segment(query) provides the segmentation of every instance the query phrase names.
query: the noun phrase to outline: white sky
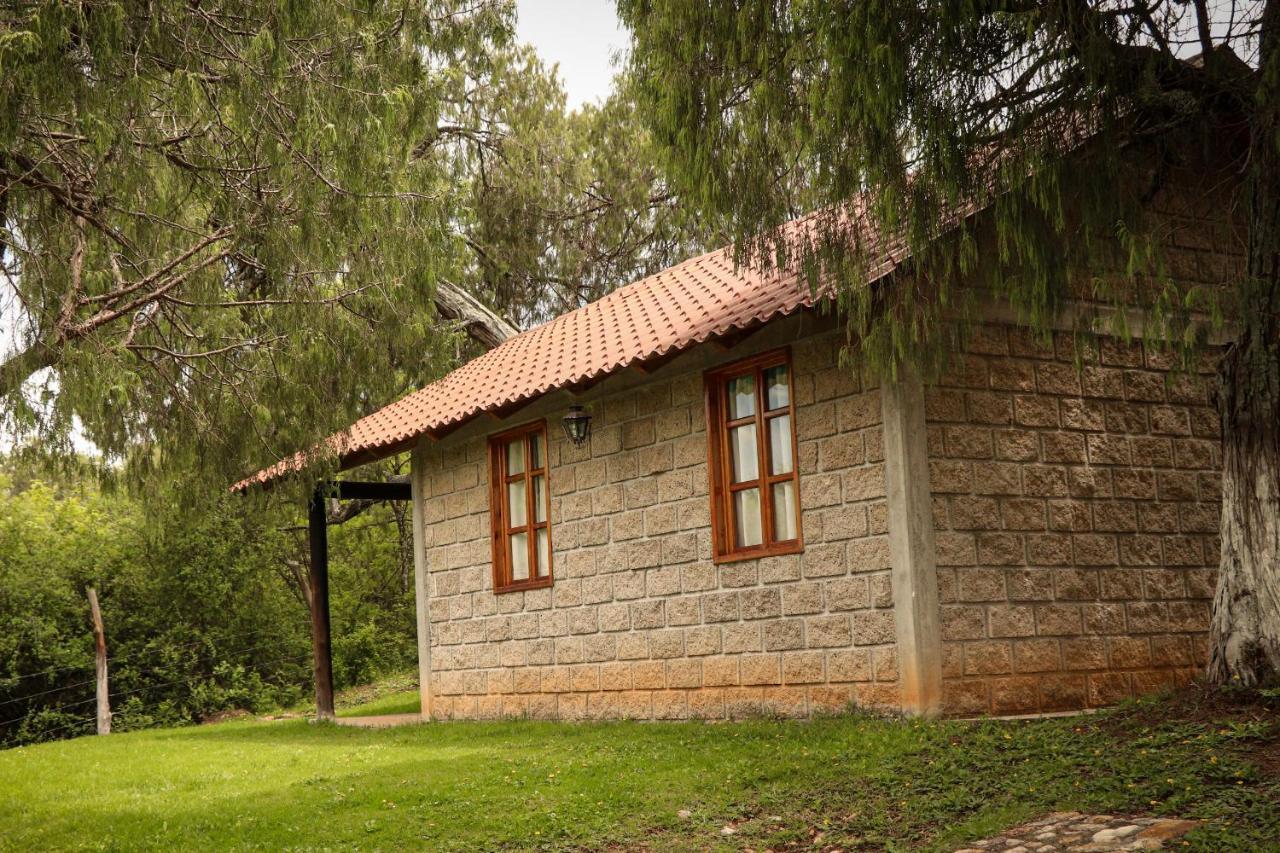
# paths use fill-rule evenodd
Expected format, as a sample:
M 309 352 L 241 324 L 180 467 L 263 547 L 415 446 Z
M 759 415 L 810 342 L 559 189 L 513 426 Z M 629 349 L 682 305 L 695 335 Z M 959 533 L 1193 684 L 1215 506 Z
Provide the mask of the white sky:
M 546 63 L 558 63 L 560 75 L 566 87 L 569 108 L 574 108 L 589 102 L 602 101 L 610 92 L 615 69 L 611 61 L 613 56 L 629 45 L 629 34 L 618 20 L 614 0 L 517 0 L 517 35 L 520 40 L 531 43 Z

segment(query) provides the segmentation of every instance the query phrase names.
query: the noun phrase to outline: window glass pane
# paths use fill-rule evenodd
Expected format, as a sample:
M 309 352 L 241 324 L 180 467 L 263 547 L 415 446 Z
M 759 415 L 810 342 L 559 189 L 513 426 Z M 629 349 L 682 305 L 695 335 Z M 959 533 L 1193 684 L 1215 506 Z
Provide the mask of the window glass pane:
M 538 563 L 535 572 L 536 576 L 545 577 L 549 572 L 550 561 L 549 544 L 549 536 L 547 528 L 538 528 L 536 532 L 537 560 Z
M 789 480 L 784 482 L 776 483 L 772 486 L 774 540 L 779 542 L 797 539 L 796 520 L 796 506 L 794 482 Z
M 525 470 L 524 463 L 524 439 L 520 438 L 508 443 L 507 448 L 507 474 L 510 475 L 521 473 Z
M 520 532 L 509 536 L 512 577 L 512 581 L 520 581 L 529 579 L 528 548 L 528 532 Z
M 749 423 L 730 430 L 730 441 L 732 460 L 732 483 L 738 483 L 754 480 L 759 477 L 758 455 L 755 423 Z
M 525 480 L 520 479 L 507 484 L 508 494 L 508 527 L 520 527 L 527 524 Z
M 740 490 L 734 494 L 735 530 L 735 543 L 737 547 L 748 547 L 762 544 L 762 528 L 760 508 L 760 493 L 758 488 Z
M 755 411 L 755 375 L 746 375 L 732 379 L 727 382 L 729 420 L 752 415 Z
M 790 401 L 788 371 L 786 365 L 779 365 L 763 371 L 766 388 L 767 410 L 773 410 L 786 407 Z
M 531 450 L 530 453 L 530 470 L 540 469 L 544 467 L 543 436 L 541 432 L 531 434 L 530 439 Z
M 793 469 L 791 426 L 791 420 L 790 415 L 780 415 L 768 420 L 768 427 L 770 439 L 770 474 L 779 474 L 790 473 Z
M 539 523 L 547 521 L 546 502 L 546 496 L 545 477 L 541 475 L 537 475 L 532 478 L 532 484 L 534 503 L 534 522 Z

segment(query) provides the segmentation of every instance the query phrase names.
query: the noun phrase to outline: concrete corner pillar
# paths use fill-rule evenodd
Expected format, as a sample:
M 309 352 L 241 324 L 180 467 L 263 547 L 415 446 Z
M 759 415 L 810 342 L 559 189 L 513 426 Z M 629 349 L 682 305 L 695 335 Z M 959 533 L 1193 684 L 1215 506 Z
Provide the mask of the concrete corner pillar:
M 412 452 L 410 474 L 412 514 L 411 518 L 415 579 L 415 597 L 418 657 L 420 686 L 420 715 L 425 720 L 432 720 L 432 706 L 430 612 L 430 583 L 426 553 L 425 518 L 426 479 L 427 473 L 421 442 Z
M 935 716 L 941 712 L 942 677 L 941 672 L 942 651 L 936 561 L 936 544 L 931 502 L 923 386 L 919 379 L 913 376 L 885 382 L 881 389 L 890 557 L 902 710 L 910 715 Z

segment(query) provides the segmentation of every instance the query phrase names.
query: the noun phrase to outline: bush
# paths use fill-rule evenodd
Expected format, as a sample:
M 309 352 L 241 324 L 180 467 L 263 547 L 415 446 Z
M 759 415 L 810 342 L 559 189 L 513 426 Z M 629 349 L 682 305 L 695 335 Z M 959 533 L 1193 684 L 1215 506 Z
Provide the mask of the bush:
M 26 743 L 93 730 L 93 643 L 84 586 L 97 587 L 107 633 L 114 728 L 120 730 L 195 722 L 228 710 L 266 711 L 295 704 L 312 693 L 310 625 L 301 583 L 306 542 L 298 523 L 299 508 L 279 501 L 273 507 L 221 494 L 197 507 L 184 507 L 176 497 L 155 496 L 145 502 L 99 489 L 89 477 L 50 484 L 31 477 L 11 477 L 0 464 L 0 626 L 0 743 Z M 415 609 L 405 506 L 380 505 L 331 532 L 331 600 L 335 681 L 340 688 L 360 684 L 416 666 Z

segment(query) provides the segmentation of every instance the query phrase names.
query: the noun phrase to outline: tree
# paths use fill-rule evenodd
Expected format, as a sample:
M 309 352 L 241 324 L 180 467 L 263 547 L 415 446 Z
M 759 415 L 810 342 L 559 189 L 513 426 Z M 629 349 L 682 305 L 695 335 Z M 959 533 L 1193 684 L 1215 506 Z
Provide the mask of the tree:
M 434 378 L 463 356 L 495 346 L 525 327 L 659 268 L 697 247 L 701 230 L 685 218 L 655 169 L 649 140 L 625 91 L 602 106 L 567 112 L 561 83 L 527 46 L 511 44 L 511 1 L 421 0 L 348 11 L 303 3 L 284 12 L 264 3 L 29 6 L 0 13 L 0 276 L 0 421 L 52 443 L 82 423 L 84 435 L 109 454 L 128 459 L 135 483 L 152 483 L 163 468 L 221 487 L 255 463 L 273 463 Z
M 305 577 L 296 555 L 305 551 L 305 525 L 296 526 L 296 505 L 255 506 L 224 492 L 206 501 L 197 512 L 186 511 L 172 492 L 183 485 L 177 480 L 145 503 L 115 487 L 85 459 L 51 476 L 50 460 L 28 453 L 0 458 L 0 625 L 0 745 L 74 736 L 94 729 L 94 655 L 85 585 L 98 589 L 109 642 L 113 730 L 181 724 L 236 710 L 268 711 L 293 705 L 308 696 L 311 675 Z M 335 677 L 340 689 L 416 668 L 413 570 L 406 504 L 374 507 L 358 521 L 333 530 L 330 542 Z
M 1004 0 L 970 3 L 799 2 L 764 0 L 689 5 L 673 0 L 620 0 L 620 14 L 634 32 L 632 67 L 642 89 L 644 111 L 685 199 L 724 221 L 744 256 L 832 275 L 849 318 L 851 342 L 865 360 L 888 374 L 930 364 L 961 292 L 961 275 L 975 270 L 978 240 L 987 239 L 1002 263 L 986 284 L 1010 300 L 1033 326 L 1042 330 L 1075 279 L 1118 242 L 1125 276 L 1091 282 L 1114 305 L 1137 302 L 1186 356 L 1198 342 L 1195 312 L 1220 310 L 1239 320 L 1239 332 L 1218 365 L 1225 465 L 1221 563 L 1212 624 L 1211 679 L 1255 684 L 1280 672 L 1280 263 L 1280 4 L 1135 1 L 1130 3 Z M 1180 291 L 1164 273 L 1158 243 L 1139 211 L 1142 189 L 1125 170 L 1125 144 L 1156 152 L 1171 128 L 1208 134 L 1202 142 L 1230 155 L 1238 144 L 1248 242 L 1247 270 L 1213 292 Z M 877 234 L 892 234 L 911 250 L 912 265 L 883 288 L 859 288 Z M 796 185 L 819 210 L 803 227 L 781 230 Z
M 615 89 L 605 103 L 567 111 L 562 83 L 526 44 L 495 54 L 495 85 L 477 87 L 468 101 L 463 123 L 483 130 L 461 140 L 457 182 L 470 188 L 464 231 L 470 252 L 464 285 L 499 307 L 524 329 L 594 300 L 615 288 L 664 269 L 702 248 L 708 237 L 706 226 L 686 215 L 660 168 L 651 137 L 637 113 L 634 93 L 626 76 L 615 78 Z
M 513 11 L 508 3 L 448 0 L 344 6 L 230 1 L 214 3 L 51 3 L 9 5 L 0 15 L 0 271 L 7 285 L 0 350 L 0 410 L 19 428 L 64 436 L 75 416 L 98 447 L 115 455 L 144 444 L 149 452 L 131 454 L 144 472 L 164 463 L 225 478 L 249 459 L 279 458 L 437 372 L 452 348 L 451 326 L 438 322 L 432 305 L 474 331 L 473 307 L 447 280 L 464 254 L 457 232 L 458 200 L 450 191 L 451 141 L 467 131 L 453 120 L 466 97 L 466 79 L 488 74 L 490 53 L 508 43 Z

